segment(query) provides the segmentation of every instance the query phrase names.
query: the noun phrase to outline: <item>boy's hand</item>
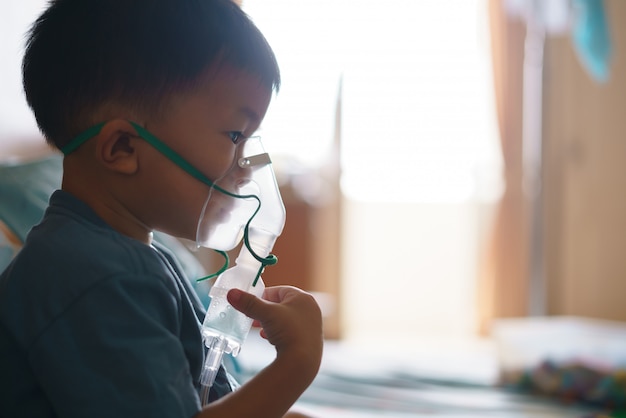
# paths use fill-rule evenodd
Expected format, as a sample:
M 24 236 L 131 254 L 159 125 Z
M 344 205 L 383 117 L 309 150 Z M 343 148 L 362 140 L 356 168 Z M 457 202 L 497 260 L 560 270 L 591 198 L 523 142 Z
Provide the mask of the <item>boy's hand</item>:
M 262 327 L 261 335 L 276 347 L 278 357 L 295 355 L 299 362 L 306 364 L 314 376 L 318 371 L 321 359 L 323 343 L 321 311 L 313 296 L 297 288 L 289 286 L 278 286 L 266 288 L 262 299 L 237 289 L 230 290 L 227 297 L 229 302 L 233 307 L 255 320 L 255 324 Z
M 237 289 L 230 290 L 227 296 L 229 303 L 236 309 L 250 317 L 263 328 L 262 335 L 277 348 L 277 356 L 273 361 L 257 373 L 237 390 L 207 405 L 197 417 L 249 417 L 261 415 L 265 417 L 300 417 L 304 415 L 285 415 L 314 379 L 319 369 L 323 344 L 321 310 L 311 295 L 289 285 L 266 288 L 262 299 Z

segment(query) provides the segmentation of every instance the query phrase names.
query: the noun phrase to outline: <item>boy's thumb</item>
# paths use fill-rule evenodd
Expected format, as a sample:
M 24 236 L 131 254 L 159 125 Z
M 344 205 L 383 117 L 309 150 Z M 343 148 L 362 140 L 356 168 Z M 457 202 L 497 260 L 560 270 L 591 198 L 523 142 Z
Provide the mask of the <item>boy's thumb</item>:
M 263 301 L 255 296 L 236 288 L 235 288 L 228 291 L 227 298 L 228 302 L 236 309 L 251 318 L 255 319 L 259 319 L 258 316 L 263 306 Z

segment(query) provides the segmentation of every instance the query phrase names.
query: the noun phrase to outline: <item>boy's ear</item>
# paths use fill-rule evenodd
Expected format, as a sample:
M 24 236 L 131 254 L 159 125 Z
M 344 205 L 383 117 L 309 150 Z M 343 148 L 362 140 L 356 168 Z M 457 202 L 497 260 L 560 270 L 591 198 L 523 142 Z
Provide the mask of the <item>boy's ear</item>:
M 136 147 L 137 136 L 132 126 L 126 120 L 111 120 L 104 125 L 96 138 L 96 159 L 109 169 L 124 174 L 133 174 L 139 169 L 138 158 L 138 151 Z

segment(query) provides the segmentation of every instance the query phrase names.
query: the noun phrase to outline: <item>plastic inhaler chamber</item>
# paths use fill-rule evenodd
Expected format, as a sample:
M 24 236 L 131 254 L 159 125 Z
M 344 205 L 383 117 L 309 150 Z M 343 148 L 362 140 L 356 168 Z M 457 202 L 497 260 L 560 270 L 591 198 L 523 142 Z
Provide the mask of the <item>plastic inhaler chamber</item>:
M 245 193 L 240 195 L 242 199 L 252 199 L 256 201 L 258 209 L 252 215 L 243 230 L 244 243 L 236 260 L 236 264 L 222 273 L 217 279 L 209 294 L 210 302 L 206 316 L 202 325 L 202 335 L 208 351 L 201 377 L 201 384 L 203 388 L 203 405 L 208 398 L 208 389 L 212 386 L 220 366 L 224 352 L 236 356 L 248 334 L 253 320 L 232 307 L 228 302 L 226 296 L 230 289 L 237 288 L 260 297 L 262 296 L 265 286 L 260 276 L 265 265 L 270 264 L 268 256 L 284 226 L 285 220 L 285 210 L 268 154 L 263 149 L 260 139 L 251 138 L 246 141 L 246 156 L 238 157 L 236 164 L 250 174 L 246 181 L 246 190 L 256 189 L 256 193 L 252 195 Z

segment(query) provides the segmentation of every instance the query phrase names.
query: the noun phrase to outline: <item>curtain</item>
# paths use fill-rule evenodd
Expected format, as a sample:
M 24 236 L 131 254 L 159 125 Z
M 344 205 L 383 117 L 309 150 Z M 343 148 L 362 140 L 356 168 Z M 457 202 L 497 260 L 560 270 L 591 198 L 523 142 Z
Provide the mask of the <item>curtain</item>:
M 521 20 L 513 20 L 507 17 L 501 0 L 488 0 L 492 55 L 494 91 L 497 110 L 497 117 L 504 164 L 504 191 L 497 208 L 490 234 L 483 249 L 478 278 L 478 321 L 480 334 L 487 334 L 492 320 L 497 318 L 523 316 L 527 314 L 528 297 L 528 276 L 527 223 L 522 182 L 522 99 L 525 26 Z

